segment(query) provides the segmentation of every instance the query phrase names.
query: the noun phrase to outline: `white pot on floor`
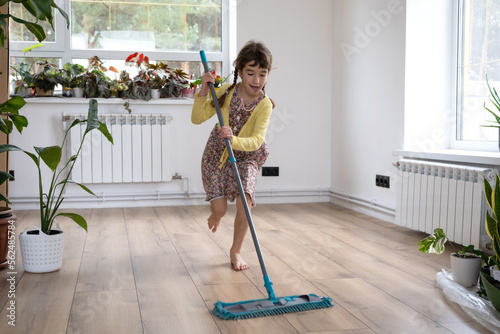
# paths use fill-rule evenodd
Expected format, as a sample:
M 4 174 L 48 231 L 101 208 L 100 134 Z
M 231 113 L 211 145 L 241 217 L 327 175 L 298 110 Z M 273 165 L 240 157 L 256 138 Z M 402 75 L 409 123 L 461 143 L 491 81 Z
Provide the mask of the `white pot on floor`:
M 45 273 L 59 270 L 62 266 L 64 243 L 64 233 L 56 223 L 58 229 L 52 229 L 50 235 L 43 233 L 40 228 L 34 227 L 27 227 L 19 236 L 23 265 L 25 271 L 35 273 Z
M 482 263 L 482 258 L 469 253 L 467 258 L 465 258 L 458 256 L 454 253 L 450 254 L 451 263 L 451 267 L 453 276 L 453 280 L 459 284 L 465 287 L 470 287 L 475 285 L 478 283 L 479 273 Z

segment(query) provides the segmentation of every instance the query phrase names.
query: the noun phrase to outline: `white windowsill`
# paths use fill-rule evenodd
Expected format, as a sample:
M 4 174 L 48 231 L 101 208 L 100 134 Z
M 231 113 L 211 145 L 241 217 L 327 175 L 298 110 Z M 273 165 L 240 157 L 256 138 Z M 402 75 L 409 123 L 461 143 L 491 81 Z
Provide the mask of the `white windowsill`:
M 492 166 L 500 166 L 500 152 L 485 152 L 477 151 L 455 150 L 440 150 L 432 152 L 413 151 L 401 149 L 395 149 L 392 155 L 408 158 L 422 159 L 438 161 L 442 161 L 458 163 L 468 163 Z
M 195 99 L 189 98 L 170 98 L 152 99 L 148 101 L 142 100 L 127 99 L 117 98 L 111 98 L 107 99 L 103 98 L 96 98 L 99 104 L 122 105 L 126 102 L 128 102 L 132 105 L 192 105 L 194 100 Z M 88 104 L 90 99 L 86 98 L 62 97 L 61 95 L 57 95 L 52 97 L 35 97 L 25 98 L 26 104 L 58 104 L 62 103 L 69 104 Z

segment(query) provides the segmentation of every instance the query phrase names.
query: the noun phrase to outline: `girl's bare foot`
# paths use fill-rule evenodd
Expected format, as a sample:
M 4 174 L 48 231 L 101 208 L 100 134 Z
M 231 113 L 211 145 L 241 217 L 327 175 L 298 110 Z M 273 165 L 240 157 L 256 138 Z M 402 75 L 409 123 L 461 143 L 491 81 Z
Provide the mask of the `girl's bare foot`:
M 213 215 L 215 214 L 211 214 L 209 218 L 208 219 L 208 226 L 210 230 L 214 233 L 216 232 L 221 220 L 222 219 Z
M 231 264 L 234 270 L 239 271 L 245 270 L 249 269 L 249 265 L 244 261 L 240 254 L 237 253 L 230 255 L 231 259 Z

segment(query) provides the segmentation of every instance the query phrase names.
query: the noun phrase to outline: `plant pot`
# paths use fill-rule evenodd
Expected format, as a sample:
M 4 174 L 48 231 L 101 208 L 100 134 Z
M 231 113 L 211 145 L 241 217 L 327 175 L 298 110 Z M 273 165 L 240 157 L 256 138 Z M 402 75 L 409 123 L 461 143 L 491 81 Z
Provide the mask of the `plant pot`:
M 62 96 L 67 97 L 72 97 L 72 88 L 68 87 L 63 87 Z
M 57 229 L 50 230 L 50 235 L 43 233 L 40 228 L 28 227 L 21 233 L 19 235 L 21 253 L 24 269 L 25 271 L 33 273 L 45 273 L 55 271 L 60 269 L 62 265 L 64 245 L 64 233 L 63 233 L 56 221 Z M 31 228 L 34 230 L 29 230 Z
M 15 224 L 17 217 L 12 214 L 12 210 L 9 208 L 4 208 L 8 210 L 0 210 L 0 265 L 0 269 L 7 267 L 8 263 L 7 259 L 9 248 L 9 237 L 12 238 L 11 235 L 15 235 L 13 234 L 9 235 L 9 226 Z
M 469 287 L 473 286 L 477 284 L 482 263 L 482 258 L 478 256 L 469 255 L 465 258 L 457 256 L 454 252 L 450 256 L 451 262 L 451 266 L 453 277 L 453 281 L 465 287 Z
M 36 95 L 39 96 L 53 96 L 54 89 L 50 90 L 46 91 L 38 87 L 36 87 Z
M 195 89 L 191 89 L 187 88 L 182 90 L 184 91 L 182 92 L 183 96 L 183 97 L 188 98 L 194 98 L 196 90 Z
M 499 289 L 497 284 L 500 284 L 499 282 L 495 280 L 489 275 L 485 273 L 481 272 L 480 274 L 482 283 L 483 283 L 486 294 L 491 302 L 495 309 L 500 312 L 500 289 Z
M 160 97 L 160 93 L 159 89 L 151 89 L 151 98 L 154 99 L 159 99 Z
M 73 88 L 73 96 L 77 98 L 83 98 L 84 94 L 84 89 L 82 88 Z

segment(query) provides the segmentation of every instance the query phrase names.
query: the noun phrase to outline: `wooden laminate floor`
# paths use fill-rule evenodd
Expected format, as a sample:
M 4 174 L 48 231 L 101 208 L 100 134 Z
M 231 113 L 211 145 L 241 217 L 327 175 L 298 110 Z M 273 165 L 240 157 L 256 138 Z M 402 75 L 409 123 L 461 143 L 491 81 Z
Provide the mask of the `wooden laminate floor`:
M 232 238 L 232 224 L 235 208 L 231 206 L 216 234 L 209 232 L 205 222 L 209 214 L 209 206 L 124 208 L 78 210 L 89 222 L 88 234 L 69 220 L 59 219 L 65 234 L 65 250 L 63 266 L 59 271 L 46 274 L 33 274 L 24 272 L 18 244 L 16 254 L 16 284 L 14 290 L 10 284 L 8 270 L 0 270 L 0 333 L 72 334 L 185 333 L 333 333 L 337 334 L 402 333 L 490 333 L 468 316 L 455 304 L 447 301 L 435 281 L 435 274 L 443 268 L 449 269 L 449 257 L 418 253 L 418 243 L 425 235 L 327 203 L 306 204 L 258 205 L 252 212 L 269 273 L 277 296 L 314 293 L 331 297 L 336 305 L 332 308 L 238 321 L 221 320 L 211 313 L 213 303 L 219 300 L 230 302 L 267 298 L 250 234 L 245 241 L 243 253 L 251 268 L 244 272 L 236 272 L 230 269 L 228 253 Z M 38 211 L 19 211 L 16 231 L 17 235 L 29 226 L 38 226 Z M 15 315 L 15 327 L 9 325 L 9 315 Z

